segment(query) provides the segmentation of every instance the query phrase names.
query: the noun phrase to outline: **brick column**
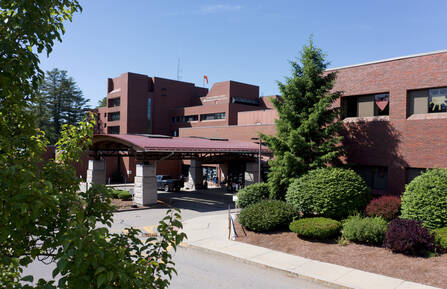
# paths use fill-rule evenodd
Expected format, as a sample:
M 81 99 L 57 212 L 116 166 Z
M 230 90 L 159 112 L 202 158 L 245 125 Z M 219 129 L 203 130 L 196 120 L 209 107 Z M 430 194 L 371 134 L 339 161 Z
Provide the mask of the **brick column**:
M 105 160 L 89 160 L 88 164 L 87 177 L 87 183 L 89 187 L 93 184 L 106 184 L 106 175 L 105 164 Z
M 189 171 L 188 183 L 188 187 L 192 190 L 194 190 L 199 189 L 203 187 L 203 173 L 201 165 L 201 161 L 197 160 L 191 160 Z
M 248 162 L 246 163 L 245 180 L 245 186 L 247 186 L 258 182 L 258 174 L 259 176 L 258 163 L 256 162 Z
M 136 164 L 136 174 L 134 180 L 134 202 L 139 205 L 145 205 L 156 204 L 158 199 L 157 194 L 156 166 L 156 164 L 152 165 Z

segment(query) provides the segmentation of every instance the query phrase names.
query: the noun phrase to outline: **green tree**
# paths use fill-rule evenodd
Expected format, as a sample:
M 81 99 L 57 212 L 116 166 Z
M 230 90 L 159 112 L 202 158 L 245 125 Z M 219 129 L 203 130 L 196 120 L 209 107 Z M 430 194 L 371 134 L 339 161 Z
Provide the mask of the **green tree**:
M 72 78 L 68 76 L 67 71 L 63 70 L 54 69 L 51 71 L 47 71 L 43 82 L 40 86 L 40 92 L 41 98 L 39 98 L 35 105 L 35 110 L 40 111 L 37 114 L 38 124 L 43 125 L 38 127 L 46 132 L 49 141 L 53 144 L 60 138 L 62 124 L 75 124 L 82 120 L 85 116 L 88 108 L 87 104 L 88 100 L 84 98 L 82 92 Z
M 78 193 L 79 182 L 72 165 L 91 142 L 94 122 L 81 122 L 76 126 L 62 125 L 61 137 L 57 144 L 59 153 L 57 161 L 41 162 L 48 142 L 43 133 L 36 128 L 36 114 L 33 108 L 39 100 L 39 87 L 43 79 L 43 73 L 39 67 L 38 53 L 51 52 L 54 41 L 60 40 L 64 21 L 71 20 L 73 13 L 82 9 L 76 0 L 19 1 L 1 0 L 0 5 L 0 84 L 0 281 L 2 288 L 34 288 L 27 282 L 33 280 L 33 276 L 22 276 L 23 268 L 39 258 L 49 258 L 58 265 L 52 275 L 60 277 L 58 284 L 53 280 L 39 280 L 35 288 L 142 288 L 167 288 L 170 277 L 175 271 L 169 250 L 170 245 L 175 249 L 186 235 L 179 232 L 181 225 L 178 213 L 173 211 L 162 220 L 158 228 L 161 235 L 159 239 L 149 239 L 144 242 L 138 238 L 139 230 L 130 229 L 128 234 L 115 234 L 108 232 L 112 222 L 113 208 L 110 204 L 110 194 L 103 186 L 94 186 L 85 193 Z M 104 227 L 97 227 L 97 223 L 103 223 Z
M 100 108 L 98 107 L 103 107 L 107 106 L 107 97 L 105 97 L 103 98 L 98 101 L 98 106 L 96 107 Z
M 291 178 L 299 176 L 311 169 L 325 166 L 342 154 L 342 149 L 339 145 L 341 138 L 337 133 L 340 127 L 340 109 L 331 105 L 341 96 L 341 92 L 331 92 L 336 76 L 334 72 L 324 73 L 328 64 L 325 60 L 325 56 L 320 49 L 315 47 L 311 38 L 308 45 L 304 46 L 299 61 L 291 61 L 292 71 L 292 76 L 286 78 L 285 83 L 278 83 L 282 98 L 273 100 L 274 105 L 278 112 L 279 118 L 276 122 L 277 136 L 261 135 L 273 152 L 274 157 L 270 162 L 270 171 L 268 175 L 268 183 L 272 198 L 283 199 L 287 190 Z

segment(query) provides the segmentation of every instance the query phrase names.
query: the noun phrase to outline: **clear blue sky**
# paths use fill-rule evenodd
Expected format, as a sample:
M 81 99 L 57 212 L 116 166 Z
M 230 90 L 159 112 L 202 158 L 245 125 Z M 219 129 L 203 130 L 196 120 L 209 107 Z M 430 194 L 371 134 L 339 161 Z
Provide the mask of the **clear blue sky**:
M 176 0 L 162 1 L 134 0 L 130 1 L 116 0 L 80 0 L 84 12 L 75 16 L 72 23 L 67 24 L 62 43 L 57 43 L 49 58 L 41 56 L 41 67 L 45 70 L 56 68 L 67 70 L 93 105 L 106 95 L 106 77 L 115 77 L 127 71 L 173 79 L 177 79 L 177 62 L 180 57 L 181 76 L 180 80 L 194 83 L 201 86 L 203 75 L 207 75 L 211 86 L 214 82 L 232 80 L 258 85 L 263 95 L 279 94 L 276 81 L 282 81 L 290 72 L 289 60 L 295 58 L 302 47 L 308 40 L 310 34 L 314 34 L 314 41 L 326 54 L 331 67 L 335 67 L 412 54 L 447 49 L 446 22 L 447 1 L 441 0 L 422 1 L 412 0 L 337 1 L 331 0 L 291 1 L 184 1 Z

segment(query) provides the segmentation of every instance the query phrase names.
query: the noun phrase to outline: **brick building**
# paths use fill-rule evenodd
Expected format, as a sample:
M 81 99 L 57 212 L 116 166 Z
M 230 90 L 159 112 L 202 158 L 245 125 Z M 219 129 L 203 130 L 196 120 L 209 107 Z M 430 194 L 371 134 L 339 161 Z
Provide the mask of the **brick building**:
M 97 133 L 104 134 L 143 134 L 175 136 L 193 136 L 252 141 L 251 137 L 258 137 L 258 132 L 274 133 L 274 119 L 277 114 L 272 108 L 270 97 L 259 97 L 259 87 L 234 81 L 216 82 L 210 89 L 197 87 L 193 84 L 132 73 L 126 73 L 112 79 L 108 79 L 107 106 L 98 108 L 98 116 Z M 125 157 L 117 160 L 112 158 L 107 161 L 107 177 L 119 181 L 133 182 L 135 162 L 132 158 Z M 174 176 L 185 175 L 189 165 L 189 161 L 162 161 L 157 163 L 157 174 L 168 174 Z M 216 177 L 220 180 L 224 174 L 220 165 L 204 165 L 204 173 L 210 181 Z
M 334 90 L 343 91 L 343 97 L 336 103 L 344 108 L 344 145 L 347 152 L 344 162 L 353 166 L 376 192 L 398 194 L 404 190 L 404 185 L 426 168 L 447 167 L 447 155 L 445 151 L 447 122 L 447 50 L 429 53 L 395 58 L 327 70 L 338 72 Z M 259 133 L 270 134 L 275 132 L 274 120 L 277 116 L 269 97 L 259 97 L 259 87 L 232 81 L 215 83 L 210 89 L 196 87 L 189 83 L 129 73 L 108 80 L 107 107 L 99 108 L 98 131 L 102 133 L 139 134 L 158 134 L 187 137 L 191 136 L 232 139 L 249 141 Z M 159 165 L 160 173 L 180 174 L 182 164 L 172 162 Z M 135 164 L 130 160 L 123 160 L 122 168 L 129 172 Z M 219 166 L 210 166 L 210 173 L 220 175 Z M 127 174 L 127 180 L 132 181 L 132 174 Z M 111 165 L 111 169 L 116 169 L 120 165 Z

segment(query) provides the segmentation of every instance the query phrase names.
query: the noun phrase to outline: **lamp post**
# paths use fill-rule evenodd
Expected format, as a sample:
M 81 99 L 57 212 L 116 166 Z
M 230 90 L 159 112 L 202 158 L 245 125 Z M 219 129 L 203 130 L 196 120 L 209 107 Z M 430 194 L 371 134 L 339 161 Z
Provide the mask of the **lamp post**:
M 257 137 L 254 137 L 250 139 L 253 140 L 259 140 L 258 158 L 258 183 L 262 182 L 261 181 L 261 144 L 262 146 L 261 138 Z

